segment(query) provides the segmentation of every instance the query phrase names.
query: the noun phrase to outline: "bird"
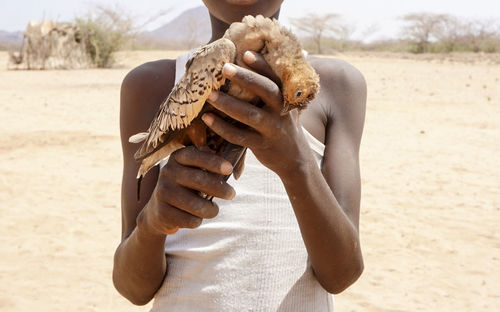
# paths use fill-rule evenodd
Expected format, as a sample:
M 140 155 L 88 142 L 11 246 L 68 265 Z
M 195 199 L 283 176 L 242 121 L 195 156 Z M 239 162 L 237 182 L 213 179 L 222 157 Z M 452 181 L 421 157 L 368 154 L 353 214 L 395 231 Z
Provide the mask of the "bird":
M 216 151 L 232 163 L 234 167 L 233 173 L 236 179 L 241 175 L 246 149 L 232 144 L 221 139 L 202 122 L 201 117 L 207 111 L 216 110 L 206 101 L 212 90 L 221 90 L 240 99 L 256 103 L 256 96 L 236 84 L 231 84 L 222 74 L 223 66 L 227 63 L 233 63 L 248 68 L 243 61 L 243 55 L 247 50 L 260 53 L 280 80 L 283 97 L 283 107 L 281 113 L 283 115 L 294 109 L 303 110 L 315 97 L 319 89 L 319 76 L 306 59 L 299 41 L 295 35 L 276 20 L 259 15 L 255 16 L 247 15 L 239 22 L 232 23 L 221 38 L 199 48 L 186 63 L 184 75 L 161 104 L 157 113 L 146 132 L 137 133 L 129 138 L 130 143 L 143 143 L 134 155 L 135 160 L 142 162 L 137 174 L 139 195 L 141 178 L 152 168 L 176 150 L 188 145 L 194 145 L 198 148 L 207 147 Z

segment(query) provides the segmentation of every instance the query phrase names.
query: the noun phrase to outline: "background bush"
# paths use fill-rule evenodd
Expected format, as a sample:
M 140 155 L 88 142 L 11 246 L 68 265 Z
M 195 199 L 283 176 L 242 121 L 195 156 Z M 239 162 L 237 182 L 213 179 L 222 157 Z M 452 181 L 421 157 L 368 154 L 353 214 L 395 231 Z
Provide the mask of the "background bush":
M 85 40 L 88 52 L 95 66 L 100 68 L 111 67 L 115 61 L 113 56 L 115 52 L 125 48 L 131 44 L 137 33 L 137 29 L 134 25 L 133 18 L 118 7 L 105 7 L 96 5 L 85 17 L 78 18 L 74 19 L 81 32 L 81 40 Z

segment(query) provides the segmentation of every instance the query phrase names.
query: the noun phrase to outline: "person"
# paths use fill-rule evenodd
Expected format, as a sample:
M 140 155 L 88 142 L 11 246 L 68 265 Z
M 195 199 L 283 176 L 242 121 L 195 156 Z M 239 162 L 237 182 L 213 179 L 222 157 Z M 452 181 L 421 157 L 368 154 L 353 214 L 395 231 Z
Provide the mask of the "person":
M 136 305 L 146 304 L 155 297 L 153 311 L 332 311 L 333 305 L 332 294 L 340 293 L 357 280 L 364 268 L 359 239 L 360 185 L 359 151 L 365 116 L 366 84 L 362 74 L 352 66 L 341 60 L 308 56 L 308 60 L 320 77 L 320 93 L 299 116 L 296 110 L 282 116 L 279 112 L 282 102 L 282 96 L 275 77 L 260 54 L 248 52 L 243 59 L 251 70 L 231 64 L 225 64 L 224 76 L 257 94 L 266 105 L 260 108 L 220 92 L 213 92 L 208 102 L 229 116 L 245 124 L 248 128 L 234 127 L 216 114 L 205 114 L 202 119 L 215 132 L 228 141 L 249 148 L 243 173 L 239 180 L 230 179 L 226 182 L 220 177 L 233 171 L 231 164 L 215 154 L 188 146 L 173 153 L 162 167 L 150 171 L 142 181 L 140 201 L 136 197 L 136 176 L 139 165 L 132 156 L 139 146 L 127 142 L 129 137 L 148 128 L 159 107 L 181 74 L 185 59 L 148 62 L 132 70 L 124 79 L 121 90 L 120 126 L 123 154 L 122 207 L 122 239 L 114 256 L 113 279 L 115 287 L 126 298 Z M 283 0 L 203 0 L 210 13 L 213 41 L 221 37 L 230 24 L 249 14 L 277 18 Z M 199 192 L 214 196 L 214 202 L 204 199 Z

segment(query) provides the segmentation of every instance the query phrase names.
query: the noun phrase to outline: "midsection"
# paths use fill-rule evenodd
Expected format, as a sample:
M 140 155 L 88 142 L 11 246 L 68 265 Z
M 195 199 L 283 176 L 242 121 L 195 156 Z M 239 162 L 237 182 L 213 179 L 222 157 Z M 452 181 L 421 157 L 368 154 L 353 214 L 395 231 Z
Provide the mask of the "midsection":
M 196 230 L 182 229 L 174 235 L 167 237 L 165 248 L 169 269 L 167 273 L 167 281 L 157 295 L 159 302 L 173 304 L 191 300 L 194 287 L 197 300 L 207 300 L 227 304 L 240 304 L 275 310 L 289 297 L 294 298 L 298 296 L 286 296 L 290 292 L 296 295 L 293 289 L 308 289 L 308 293 L 314 293 L 321 298 L 313 304 L 327 304 L 327 295 L 317 282 L 308 263 L 308 256 L 297 221 L 285 190 L 278 176 L 273 172 L 260 164 L 251 151 L 248 151 L 243 174 L 237 181 L 230 177 L 229 183 L 234 186 L 237 196 L 231 201 L 213 199 L 220 206 L 219 215 L 212 219 L 206 220 Z M 301 287 L 294 287 L 298 282 Z M 223 310 L 218 307 L 212 310 Z

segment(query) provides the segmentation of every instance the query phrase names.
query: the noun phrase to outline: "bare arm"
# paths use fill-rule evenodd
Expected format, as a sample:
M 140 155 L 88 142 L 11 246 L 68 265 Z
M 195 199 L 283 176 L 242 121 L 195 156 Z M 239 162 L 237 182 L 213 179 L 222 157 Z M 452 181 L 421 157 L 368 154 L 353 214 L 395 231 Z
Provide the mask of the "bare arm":
M 245 86 L 260 97 L 266 103 L 266 107 L 261 109 L 227 95 L 216 93 L 211 100 L 212 105 L 232 117 L 248 125 L 249 129 L 234 128 L 215 115 L 208 114 L 204 118 L 205 122 L 216 132 L 230 142 L 250 147 L 261 163 L 277 173 L 282 180 L 296 215 L 307 250 L 317 279 L 326 290 L 333 293 L 339 293 L 353 283 L 362 272 L 363 266 L 358 233 L 360 190 L 358 155 L 359 145 L 363 126 L 366 95 L 366 86 L 363 78 L 357 71 L 347 68 L 344 76 L 323 74 L 322 81 L 323 94 L 319 100 L 331 101 L 333 115 L 336 119 L 330 118 L 327 130 L 325 155 L 322 173 L 318 168 L 309 148 L 304 148 L 308 144 L 293 115 L 279 116 L 282 105 L 281 93 L 275 84 L 265 77 L 238 67 L 234 75 L 225 70 L 225 75 L 233 81 Z M 336 88 L 328 84 L 334 84 L 340 87 Z M 334 82 L 330 79 L 341 79 Z
M 122 240 L 115 253 L 113 272 L 113 281 L 118 291 L 125 297 L 135 304 L 146 304 L 161 284 L 166 271 L 166 263 L 164 253 L 164 247 L 165 235 L 151 235 L 146 228 L 140 230 L 136 226 L 137 217 L 145 205 L 145 201 L 137 202 L 134 190 L 137 186 L 135 178 L 139 165 L 132 156 L 138 146 L 128 143 L 128 137 L 147 128 L 149 121 L 155 113 L 153 102 L 161 101 L 160 97 L 144 92 L 148 87 L 144 84 L 149 78 L 149 65 L 145 64 L 129 73 L 122 83 L 120 99 L 120 130 L 124 165 L 123 166 L 121 203 L 122 211 Z M 141 196 L 146 202 L 151 196 L 158 177 L 158 171 L 155 167 L 142 181 Z
M 328 116 L 322 172 L 320 173 L 316 165 L 310 160 L 291 176 L 282 174 L 282 180 L 293 205 L 316 276 L 325 289 L 333 293 L 339 293 L 353 283 L 360 275 L 363 269 L 363 263 L 359 240 L 359 215 L 361 191 L 359 165 L 359 148 L 364 122 L 366 98 L 366 83 L 359 72 L 347 64 L 329 64 L 327 59 L 318 67 L 321 79 L 322 90 L 317 101 L 324 101 L 331 110 L 327 112 Z
M 128 143 L 129 136 L 147 129 L 157 110 L 159 104 L 172 88 L 173 84 L 172 62 L 166 64 L 160 63 L 146 64 L 133 71 L 123 81 L 121 95 L 120 128 L 124 163 L 122 183 L 122 240 L 115 253 L 113 272 L 113 281 L 117 290 L 134 304 L 143 305 L 150 301 L 161 285 L 167 273 L 167 264 L 164 250 L 166 236 L 177 228 L 194 228 L 200 225 L 203 218 L 211 218 L 218 214 L 218 207 L 211 202 L 203 199 L 190 190 L 197 190 L 217 197 L 229 199 L 234 196 L 234 190 L 226 183 L 220 183 L 220 177 L 216 174 L 229 174 L 232 169 L 231 164 L 216 155 L 199 151 L 191 147 L 182 149 L 172 154 L 167 164 L 161 171 L 154 169 L 143 178 L 141 189 L 141 203 L 136 200 L 136 175 L 140 164 L 134 160 L 133 155 L 139 146 Z

